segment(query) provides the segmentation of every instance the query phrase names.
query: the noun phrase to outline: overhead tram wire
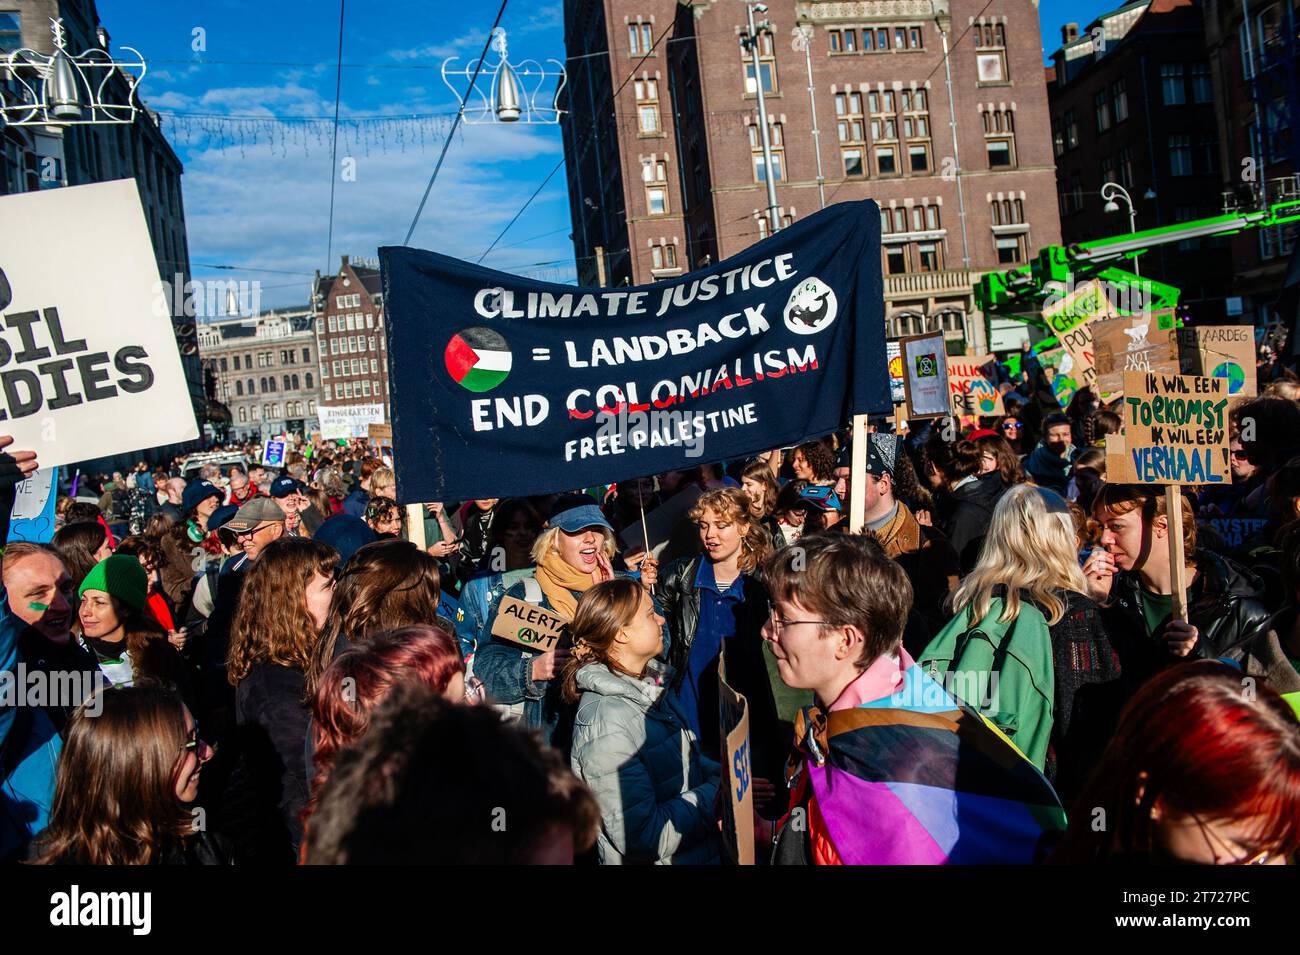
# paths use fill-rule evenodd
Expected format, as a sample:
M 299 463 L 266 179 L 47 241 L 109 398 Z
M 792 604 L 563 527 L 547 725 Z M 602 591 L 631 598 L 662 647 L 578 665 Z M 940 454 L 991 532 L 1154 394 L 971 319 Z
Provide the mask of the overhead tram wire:
M 332 141 L 332 155 L 330 167 L 330 203 L 327 236 L 327 250 L 326 271 L 332 263 L 332 236 L 334 213 L 336 181 L 338 176 L 337 163 L 337 149 L 342 67 L 342 54 L 344 35 L 345 0 L 340 0 L 340 19 L 336 77 L 336 91 L 334 109 Z
M 489 49 L 493 33 L 499 24 L 507 4 L 508 0 L 502 0 L 502 2 L 488 36 L 466 92 L 446 139 L 434 169 L 404 240 L 402 245 L 408 245 L 424 208 L 431 190 L 435 182 L 455 134 L 464 114 L 463 104 L 472 92 L 483 65 L 483 61 Z

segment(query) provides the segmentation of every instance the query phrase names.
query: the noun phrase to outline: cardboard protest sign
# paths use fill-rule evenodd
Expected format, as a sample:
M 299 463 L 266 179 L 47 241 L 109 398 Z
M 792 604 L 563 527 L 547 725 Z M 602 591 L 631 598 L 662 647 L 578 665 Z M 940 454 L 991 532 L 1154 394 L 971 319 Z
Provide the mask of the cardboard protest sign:
M 545 652 L 555 649 L 566 640 L 569 621 L 542 606 L 508 596 L 502 596 L 491 631 L 493 635 L 538 652 Z
M 1071 357 L 1076 390 L 1093 384 L 1095 380 L 1093 338 L 1090 325 L 1095 320 L 1111 317 L 1115 312 L 1101 282 L 1095 279 L 1083 283 L 1063 294 L 1054 294 L 1047 298 L 1042 314 L 1043 320 L 1056 336 Z
M 1159 334 L 1159 318 L 1154 312 L 1091 322 L 1095 360 L 1097 390 L 1103 401 L 1110 400 L 1123 392 L 1125 372 L 1156 372 L 1173 375 L 1179 374 L 1178 363 L 1170 356 L 1166 336 Z
M 890 394 L 892 403 L 896 405 L 904 403 L 906 399 L 901 348 L 898 341 L 892 339 L 887 341 L 888 372 L 890 380 Z
M 7 542 L 22 541 L 37 543 L 50 543 L 55 533 L 55 509 L 57 501 L 58 467 L 40 469 L 17 485 Z
M 1233 396 L 1254 396 L 1257 392 L 1256 369 L 1256 349 L 1253 326 L 1198 326 L 1169 330 L 1168 335 L 1172 357 L 1178 360 L 1180 374 L 1208 377 L 1223 377 L 1229 382 L 1229 394 Z
M 377 424 L 370 424 L 368 427 L 368 438 L 377 443 L 386 443 L 391 444 L 392 438 L 392 429 L 391 425 Z
M 1042 366 L 1051 371 L 1051 383 L 1054 394 L 1061 408 L 1066 408 L 1075 394 L 1081 386 L 1076 375 L 1076 364 L 1073 355 L 1063 347 L 1059 347 L 1041 352 L 1037 356 Z
M 261 464 L 266 467 L 280 468 L 284 466 L 286 455 L 286 442 L 282 440 L 271 440 L 264 442 Z
M 943 332 L 937 332 L 932 334 L 907 337 L 900 340 L 903 361 L 907 416 L 911 419 L 946 416 L 950 414 L 951 403 L 947 361 Z
M 196 439 L 199 434 L 168 305 L 134 179 L 0 196 L 0 291 L 4 330 L 0 337 L 0 428 L 15 437 L 14 448 L 35 450 L 43 468 Z
M 1120 407 L 1124 434 L 1107 436 L 1107 478 L 1115 483 L 1157 483 L 1169 485 L 1202 485 L 1231 482 L 1227 413 L 1228 399 L 1228 380 L 1131 371 L 1123 374 L 1124 399 Z
M 588 487 L 789 445 L 838 428 L 853 414 L 891 411 L 886 360 L 878 205 L 865 201 L 835 204 L 708 268 L 648 286 L 580 289 L 506 274 L 430 252 L 392 246 L 379 249 L 384 280 L 392 418 L 399 499 L 432 501 L 528 495 Z
M 368 436 L 368 429 L 371 424 L 382 424 L 384 417 L 384 405 L 371 403 L 366 404 L 338 406 L 318 405 L 317 410 L 321 427 L 320 432 L 323 438 L 327 440 L 354 438 L 364 438 Z
M 1004 414 L 1002 397 L 993 382 L 989 369 L 996 360 L 992 354 L 972 357 L 947 356 L 947 368 L 951 401 L 951 413 L 956 416 L 999 416 Z
M 1226 550 L 1236 550 L 1246 544 L 1269 525 L 1267 518 L 1211 518 L 1199 523 L 1207 523 L 1219 540 L 1219 546 Z
M 722 800 L 723 812 L 722 830 L 724 847 L 732 862 L 742 865 L 754 865 L 754 834 L 752 776 L 748 705 L 746 698 L 730 687 L 725 678 L 725 660 L 719 659 L 719 704 L 720 736 L 725 742 L 722 779 L 729 796 Z

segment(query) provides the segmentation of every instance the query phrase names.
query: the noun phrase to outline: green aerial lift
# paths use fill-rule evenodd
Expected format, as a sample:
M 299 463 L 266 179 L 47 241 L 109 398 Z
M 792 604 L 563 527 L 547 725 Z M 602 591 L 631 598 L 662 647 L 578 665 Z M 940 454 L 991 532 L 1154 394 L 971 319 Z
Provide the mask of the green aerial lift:
M 1095 278 L 1116 288 L 1120 314 L 1127 314 L 1123 304 L 1140 300 L 1144 309 L 1155 311 L 1176 309 L 1181 289 L 1126 270 L 1122 264 L 1156 247 L 1192 239 L 1231 235 L 1250 230 L 1300 221 L 1300 177 L 1293 176 L 1271 182 L 1262 201 L 1247 200 L 1243 209 L 1232 201 L 1224 203 L 1229 209 L 1220 215 L 1137 232 L 1101 238 L 1067 246 L 1044 246 L 1030 264 L 1007 271 L 985 274 L 973 289 L 976 306 L 985 316 L 986 328 L 993 317 L 1013 318 L 1052 331 L 1041 316 L 1046 299 L 1072 284 L 1076 286 Z M 1162 327 L 1174 327 L 1176 311 L 1161 320 Z M 1057 343 L 1054 338 L 1040 342 L 1035 351 L 1044 350 Z M 1018 356 L 1011 356 L 1018 366 Z

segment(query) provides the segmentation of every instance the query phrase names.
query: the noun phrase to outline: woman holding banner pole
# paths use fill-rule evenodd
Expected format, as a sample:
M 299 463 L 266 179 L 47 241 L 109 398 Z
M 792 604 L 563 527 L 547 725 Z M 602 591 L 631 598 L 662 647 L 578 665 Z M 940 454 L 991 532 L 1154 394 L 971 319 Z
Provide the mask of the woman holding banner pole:
M 1196 526 L 1189 500 L 1180 494 L 1187 588 L 1186 620 L 1174 619 L 1174 581 L 1169 542 L 1170 525 L 1163 486 L 1107 484 L 1103 485 L 1094 500 L 1093 515 L 1102 527 L 1100 546 L 1091 553 L 1083 568 L 1091 596 L 1104 606 L 1108 629 L 1134 688 L 1170 664 L 1186 658 L 1217 658 L 1259 635 L 1270 615 L 1260 602 L 1262 584 L 1254 575 L 1233 561 L 1209 551 L 1196 549 Z

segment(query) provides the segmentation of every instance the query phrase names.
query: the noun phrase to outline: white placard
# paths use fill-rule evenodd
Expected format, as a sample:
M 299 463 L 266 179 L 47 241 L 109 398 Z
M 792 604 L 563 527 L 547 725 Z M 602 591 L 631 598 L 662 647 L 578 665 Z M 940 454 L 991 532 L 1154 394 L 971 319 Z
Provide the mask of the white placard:
M 905 384 L 911 418 L 945 416 L 950 413 L 950 401 L 946 354 L 943 332 L 929 335 L 900 339 L 904 368 Z
M 360 405 L 337 406 L 318 405 L 317 409 L 322 439 L 329 440 L 368 437 L 370 424 L 382 424 L 384 420 L 384 406 L 380 404 L 358 404 Z
M 36 450 L 42 468 L 193 440 L 199 435 L 169 311 L 134 179 L 0 196 L 0 266 L 13 298 L 0 306 L 5 321 L 0 340 L 0 432 L 13 435 L 15 449 Z

